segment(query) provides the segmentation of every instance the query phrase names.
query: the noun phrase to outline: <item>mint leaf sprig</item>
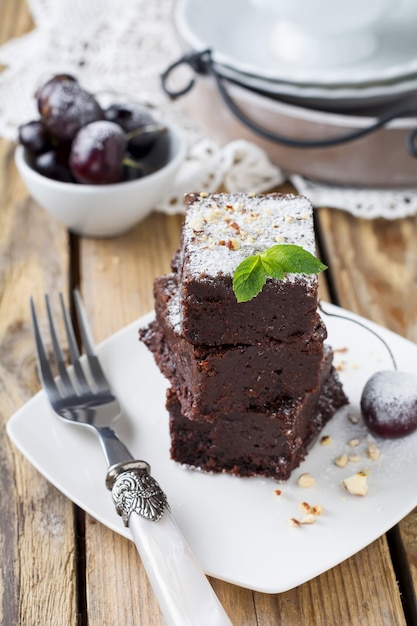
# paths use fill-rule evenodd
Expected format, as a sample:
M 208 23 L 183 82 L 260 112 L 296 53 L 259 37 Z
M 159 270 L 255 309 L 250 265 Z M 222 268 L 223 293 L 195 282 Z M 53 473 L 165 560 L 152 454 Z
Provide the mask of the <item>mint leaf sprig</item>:
M 265 251 L 248 257 L 241 262 L 236 269 L 233 278 L 233 289 L 238 303 L 251 300 L 261 291 L 268 277 L 284 280 L 286 274 L 292 273 L 311 274 L 317 274 L 328 268 L 312 254 L 300 246 L 289 244 L 279 244 L 271 247 Z

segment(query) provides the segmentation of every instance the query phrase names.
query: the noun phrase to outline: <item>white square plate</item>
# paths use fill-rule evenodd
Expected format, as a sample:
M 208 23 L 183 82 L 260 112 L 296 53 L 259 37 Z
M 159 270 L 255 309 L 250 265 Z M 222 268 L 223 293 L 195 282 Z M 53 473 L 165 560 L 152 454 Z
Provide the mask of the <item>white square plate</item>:
M 359 401 L 364 384 L 375 371 L 394 367 L 385 343 L 373 333 L 348 319 L 357 320 L 378 334 L 389 346 L 397 362 L 398 369 L 417 373 L 417 346 L 389 331 L 340 308 L 324 303 L 324 311 L 345 317 L 323 316 L 328 329 L 328 341 L 335 351 L 335 361 L 351 405 L 339 411 L 325 428 L 322 434 L 331 436 L 331 443 L 324 447 L 319 441 L 313 446 L 306 459 L 286 483 L 279 484 L 271 479 L 234 477 L 226 474 L 212 475 L 184 468 L 170 460 L 169 449 L 168 415 L 164 407 L 167 383 L 158 370 L 151 354 L 138 339 L 138 328 L 152 320 L 153 312 L 131 324 L 99 345 L 98 354 L 115 393 L 121 401 L 124 410 L 116 429 L 135 457 L 149 461 L 154 476 L 166 493 L 174 516 L 201 565 L 207 574 L 241 586 L 267 593 L 282 592 L 305 582 L 343 561 L 379 537 L 417 506 L 415 479 L 417 472 L 417 432 L 399 440 L 376 440 L 381 456 L 375 462 L 366 457 L 366 449 L 372 440 L 361 420 L 354 425 L 347 416 L 359 415 Z M 107 467 L 95 434 L 62 422 L 52 412 L 45 394 L 41 390 L 8 421 L 7 432 L 14 444 L 43 475 L 69 498 L 96 519 L 115 531 L 130 538 L 130 534 L 115 511 L 104 481 Z M 363 469 L 368 469 L 368 495 L 364 497 L 350 496 L 341 486 L 342 479 Z M 313 525 L 293 527 L 288 519 L 303 517 L 298 505 L 304 501 L 324 508 Z M 335 458 L 345 452 L 358 455 L 360 460 L 341 469 L 334 464 Z M 314 487 L 305 490 L 297 485 L 297 478 L 304 471 L 315 477 Z M 347 443 L 354 437 L 361 441 L 354 450 Z

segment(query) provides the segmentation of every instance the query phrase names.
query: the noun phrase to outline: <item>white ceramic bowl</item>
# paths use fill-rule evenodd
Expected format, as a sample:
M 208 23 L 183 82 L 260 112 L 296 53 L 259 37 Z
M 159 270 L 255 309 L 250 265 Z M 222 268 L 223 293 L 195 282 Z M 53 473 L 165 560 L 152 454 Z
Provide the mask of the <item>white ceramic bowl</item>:
M 129 230 L 151 212 L 157 203 L 168 191 L 185 156 L 186 142 L 179 129 L 171 124 L 165 124 L 168 130 L 169 160 L 162 168 L 140 179 L 108 185 L 90 185 L 59 182 L 46 177 L 36 172 L 28 163 L 23 146 L 16 147 L 15 158 L 16 166 L 28 190 L 37 203 L 72 232 L 89 237 L 110 237 L 119 235 Z
M 199 75 L 193 88 L 181 101 L 186 112 L 214 140 L 221 144 L 238 139 L 245 139 L 258 145 L 265 150 L 272 162 L 290 174 L 298 174 L 316 181 L 330 184 L 385 188 L 400 187 L 415 187 L 417 183 L 417 160 L 408 153 L 405 144 L 406 138 L 417 125 L 417 117 L 398 118 L 385 127 L 360 139 L 331 147 L 307 149 L 289 147 L 264 139 L 239 121 L 225 105 L 212 78 Z M 283 103 L 227 81 L 227 90 L 239 109 L 256 124 L 274 133 L 305 140 L 331 139 L 368 127 L 377 121 L 377 117 L 329 113 Z

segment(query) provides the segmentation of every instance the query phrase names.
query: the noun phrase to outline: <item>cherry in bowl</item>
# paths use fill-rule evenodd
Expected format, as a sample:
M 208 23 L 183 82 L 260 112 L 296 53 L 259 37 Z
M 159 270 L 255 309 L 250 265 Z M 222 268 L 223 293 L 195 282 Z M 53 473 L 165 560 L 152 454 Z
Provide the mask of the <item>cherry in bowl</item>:
M 33 157 L 22 145 L 18 145 L 15 152 L 15 162 L 22 179 L 34 200 L 70 231 L 83 236 L 94 237 L 110 237 L 119 235 L 129 230 L 154 210 L 160 200 L 170 191 L 177 173 L 185 157 L 186 142 L 181 130 L 172 124 L 164 122 L 165 131 L 164 136 L 164 163 L 157 169 L 144 172 L 136 168 L 126 168 L 134 171 L 127 174 L 124 166 L 125 176 L 122 182 L 103 184 L 82 184 L 53 179 L 38 172 L 33 166 Z

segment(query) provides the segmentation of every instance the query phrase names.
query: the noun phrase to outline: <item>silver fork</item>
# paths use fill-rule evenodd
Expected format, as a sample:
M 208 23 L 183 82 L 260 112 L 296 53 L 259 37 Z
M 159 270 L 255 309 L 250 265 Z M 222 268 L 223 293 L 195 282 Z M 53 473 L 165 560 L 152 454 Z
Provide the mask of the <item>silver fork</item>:
M 146 571 L 158 599 L 164 618 L 169 626 L 231 626 L 231 623 L 206 577 L 173 519 L 164 492 L 150 474 L 150 464 L 141 460 L 135 460 L 112 428 L 113 420 L 121 414 L 120 404 L 111 389 L 98 359 L 79 293 L 75 290 L 74 297 L 82 341 L 85 349 L 85 358 L 80 357 L 73 327 L 61 293 L 60 298 L 72 367 L 71 374 L 67 369 L 47 295 L 45 299 L 52 345 L 59 377 L 54 378 L 46 349 L 42 339 L 33 301 L 30 302 L 38 365 L 39 375 L 52 408 L 59 417 L 78 426 L 93 429 L 98 436 L 109 466 L 105 482 L 112 495 L 116 510 L 130 530 Z

